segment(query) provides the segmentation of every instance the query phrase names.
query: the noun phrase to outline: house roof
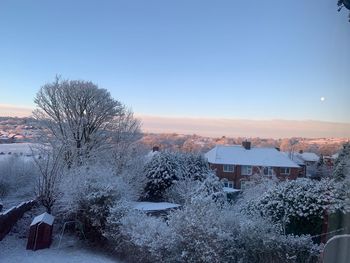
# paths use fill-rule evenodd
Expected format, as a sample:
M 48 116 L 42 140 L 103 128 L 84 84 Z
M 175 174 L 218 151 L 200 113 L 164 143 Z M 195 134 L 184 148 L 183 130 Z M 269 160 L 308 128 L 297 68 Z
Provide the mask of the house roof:
M 318 161 L 320 157 L 316 154 L 312 152 L 305 152 L 301 153 L 298 153 L 298 154 L 304 161 L 311 162 L 316 162 Z
M 310 152 L 302 152 L 304 153 L 294 152 L 293 154 L 290 152 L 284 152 L 285 155 L 290 159 L 300 165 L 300 164 L 302 165 L 306 163 L 304 162 L 316 162 L 319 160 L 319 156 L 317 154 Z
M 283 167 L 298 168 L 299 166 L 282 153 L 274 148 L 260 148 L 252 147 L 249 151 L 243 147 L 238 145 L 226 146 L 218 145 L 205 154 L 205 156 L 208 160 L 209 163 L 218 164 L 246 165 L 253 166 L 276 167 Z
M 35 217 L 32 222 L 30 226 L 32 226 L 40 222 L 43 222 L 49 225 L 52 225 L 54 220 L 54 216 L 51 215 L 45 212 L 45 213 L 42 214 Z

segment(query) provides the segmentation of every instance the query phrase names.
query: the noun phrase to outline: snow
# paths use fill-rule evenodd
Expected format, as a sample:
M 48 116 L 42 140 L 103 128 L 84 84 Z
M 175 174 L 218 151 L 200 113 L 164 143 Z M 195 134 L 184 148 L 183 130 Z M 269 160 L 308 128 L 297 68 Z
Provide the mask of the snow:
M 134 208 L 138 210 L 145 211 L 158 211 L 170 209 L 176 208 L 180 207 L 180 205 L 172 203 L 164 202 L 135 202 L 134 204 Z
M 14 153 L 27 155 L 31 155 L 32 154 L 31 149 L 30 147 L 34 144 L 30 143 L 12 143 L 10 144 L 0 144 L 0 153 L 2 152 L 6 154 L 10 152 L 13 154 Z
M 31 226 L 32 226 L 40 222 L 43 222 L 49 225 L 52 225 L 54 220 L 54 216 L 51 215 L 45 212 L 45 213 L 42 214 L 35 217 L 30 225 Z
M 249 150 L 247 150 L 243 147 L 238 145 L 228 146 L 217 145 L 211 150 L 204 155 L 208 160 L 209 163 L 218 164 L 246 165 L 252 166 L 275 167 L 282 167 L 299 168 L 299 166 L 282 153 L 274 148 L 257 148 L 253 147 Z
M 120 262 L 113 258 L 87 248 L 81 244 L 80 244 L 78 240 L 74 240 L 74 245 L 70 244 L 66 244 L 62 246 L 58 249 L 55 241 L 52 245 L 51 248 L 34 251 L 30 250 L 26 250 L 27 239 L 19 238 L 15 235 L 8 235 L 1 241 L 0 258 L 0 262 L 13 263 L 25 262 L 46 263 L 48 262 L 53 263 L 110 263 L 116 263 Z
M 316 154 L 311 152 L 305 152 L 301 153 L 295 152 L 294 153 L 288 152 L 283 152 L 283 154 L 299 165 L 303 165 L 307 162 L 318 162 L 320 157 Z
M 241 190 L 240 189 L 236 189 L 228 187 L 223 187 L 223 191 L 227 193 L 231 193 L 240 192 Z
M 302 153 L 298 153 L 299 157 L 300 155 L 302 159 L 307 162 L 315 162 L 319 161 L 319 156 L 317 154 L 310 152 L 304 152 Z

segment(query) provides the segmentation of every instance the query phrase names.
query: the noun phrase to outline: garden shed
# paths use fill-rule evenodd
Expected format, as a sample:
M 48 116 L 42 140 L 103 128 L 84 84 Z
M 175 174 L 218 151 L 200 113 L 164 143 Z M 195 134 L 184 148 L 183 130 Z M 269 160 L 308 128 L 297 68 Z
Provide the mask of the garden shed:
M 52 232 L 53 228 L 54 216 L 51 215 L 46 212 L 42 214 L 35 217 L 32 222 L 30 226 L 30 229 L 28 238 L 27 249 L 36 250 L 40 249 L 49 248 L 51 244 L 52 240 Z

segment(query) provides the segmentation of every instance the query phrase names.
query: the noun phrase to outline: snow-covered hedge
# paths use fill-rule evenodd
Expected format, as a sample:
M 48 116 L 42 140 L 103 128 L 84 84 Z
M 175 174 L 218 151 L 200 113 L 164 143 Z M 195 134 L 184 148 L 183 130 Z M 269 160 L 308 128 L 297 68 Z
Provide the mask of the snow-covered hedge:
M 314 244 L 309 236 L 298 236 L 284 235 L 272 224 L 261 218 L 250 217 L 229 205 L 224 205 L 202 195 L 188 203 L 180 210 L 175 211 L 169 214 L 167 222 L 160 218 L 152 217 L 139 212 L 130 213 L 121 219 L 121 231 L 126 240 L 134 245 L 135 253 L 129 252 L 132 261 L 165 262 L 267 262 L 317 262 L 320 251 L 318 246 Z
M 339 185 L 332 180 L 324 179 L 320 181 L 303 178 L 295 180 L 282 182 L 271 187 L 264 192 L 252 199 L 248 200 L 244 208 L 247 212 L 251 213 L 258 212 L 264 217 L 280 225 L 284 231 L 297 234 L 308 233 L 316 234 L 320 230 L 323 218 L 325 217 L 326 213 L 330 214 L 339 211 L 347 211 L 346 202 L 346 198 L 343 191 L 339 191 Z

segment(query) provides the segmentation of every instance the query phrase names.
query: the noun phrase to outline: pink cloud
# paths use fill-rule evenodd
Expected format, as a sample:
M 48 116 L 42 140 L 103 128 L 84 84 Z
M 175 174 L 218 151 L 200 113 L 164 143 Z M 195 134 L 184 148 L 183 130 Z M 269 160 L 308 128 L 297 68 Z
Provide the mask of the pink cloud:
M 0 116 L 13 117 L 26 117 L 31 115 L 32 113 L 32 108 L 6 104 L 0 104 Z
M 340 123 L 317 121 L 307 120 L 303 121 L 287 120 L 256 120 L 234 119 L 198 118 L 166 117 L 138 115 L 142 122 L 142 127 L 145 132 L 168 133 L 195 134 L 212 137 L 229 136 L 234 137 L 238 136 L 247 137 L 269 137 L 276 138 L 299 137 L 307 137 L 311 138 L 320 137 L 350 137 L 350 123 Z

